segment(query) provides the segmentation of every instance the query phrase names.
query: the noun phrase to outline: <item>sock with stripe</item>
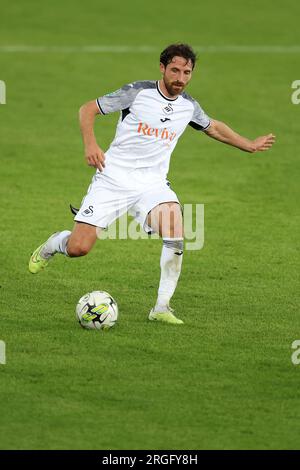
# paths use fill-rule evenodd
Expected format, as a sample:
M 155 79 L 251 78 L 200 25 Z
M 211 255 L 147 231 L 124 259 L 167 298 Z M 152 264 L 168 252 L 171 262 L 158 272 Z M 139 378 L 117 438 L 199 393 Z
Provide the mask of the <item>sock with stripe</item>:
M 56 254 L 56 253 L 60 253 L 65 255 L 68 256 L 67 249 L 67 243 L 69 238 L 71 234 L 71 231 L 66 230 L 64 231 L 55 233 L 48 239 L 45 245 L 41 251 L 41 255 L 42 257 L 47 259 Z
M 175 291 L 181 270 L 183 254 L 183 238 L 163 238 L 163 246 L 160 260 L 161 274 L 160 282 L 158 292 L 158 296 L 154 311 L 161 312 L 167 310 L 170 301 Z

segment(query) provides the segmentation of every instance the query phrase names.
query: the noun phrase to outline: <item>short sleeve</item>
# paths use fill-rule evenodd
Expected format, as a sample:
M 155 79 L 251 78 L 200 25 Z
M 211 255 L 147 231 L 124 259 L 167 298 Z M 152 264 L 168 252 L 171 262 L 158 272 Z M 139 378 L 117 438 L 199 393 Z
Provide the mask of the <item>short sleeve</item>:
M 190 126 L 197 130 L 199 130 L 203 131 L 209 128 L 211 120 L 210 119 L 203 110 L 197 101 L 193 100 L 194 107 L 194 111 L 193 116 L 190 122 L 189 123 Z
M 111 93 L 105 95 L 101 97 L 97 98 L 96 102 L 101 113 L 102 114 L 107 114 L 123 110 L 130 107 L 134 100 L 139 90 L 134 83 L 125 85 L 121 88 Z

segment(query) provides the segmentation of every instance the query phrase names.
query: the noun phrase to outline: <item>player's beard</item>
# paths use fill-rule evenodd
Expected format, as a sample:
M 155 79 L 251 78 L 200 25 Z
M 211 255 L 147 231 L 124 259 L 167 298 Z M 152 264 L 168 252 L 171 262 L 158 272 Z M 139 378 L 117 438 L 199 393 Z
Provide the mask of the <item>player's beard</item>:
M 176 82 L 167 81 L 165 77 L 163 77 L 164 83 L 166 88 L 168 92 L 171 96 L 175 96 L 179 94 L 184 90 L 185 86 L 183 83 L 174 81 Z M 180 88 L 179 86 L 177 87 L 174 85 L 180 85 Z

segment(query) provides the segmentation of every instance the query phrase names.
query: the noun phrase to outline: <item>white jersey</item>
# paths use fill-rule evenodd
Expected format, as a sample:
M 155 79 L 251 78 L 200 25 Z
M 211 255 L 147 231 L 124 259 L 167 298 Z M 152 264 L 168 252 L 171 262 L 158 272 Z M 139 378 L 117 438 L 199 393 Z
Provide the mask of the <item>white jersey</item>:
M 105 153 L 106 157 L 106 166 L 115 166 L 125 169 L 144 169 L 144 173 L 158 175 L 162 178 L 166 178 L 169 168 L 170 156 L 175 147 L 178 140 L 188 125 L 198 130 L 206 130 L 210 124 L 210 120 L 197 101 L 184 92 L 175 99 L 168 98 L 161 92 L 158 81 L 138 81 L 127 85 L 112 93 L 100 97 L 96 100 L 100 113 L 105 115 L 112 112 L 121 111 L 120 117 L 113 142 Z

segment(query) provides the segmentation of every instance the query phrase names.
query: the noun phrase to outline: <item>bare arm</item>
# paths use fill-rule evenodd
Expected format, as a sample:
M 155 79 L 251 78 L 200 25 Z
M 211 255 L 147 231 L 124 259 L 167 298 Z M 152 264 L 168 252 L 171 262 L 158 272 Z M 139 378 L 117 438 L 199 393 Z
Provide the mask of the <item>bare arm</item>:
M 269 135 L 259 137 L 254 140 L 250 140 L 240 135 L 234 131 L 228 126 L 224 123 L 216 120 L 212 120 L 209 128 L 204 132 L 209 136 L 215 139 L 250 153 L 254 153 L 259 151 L 263 151 L 267 150 L 272 147 L 275 141 L 275 136 L 272 134 L 267 134 Z
M 103 151 L 98 145 L 94 133 L 94 126 L 95 116 L 99 114 L 99 110 L 97 106 L 95 101 L 90 101 L 80 107 L 79 114 L 80 127 L 81 131 L 85 150 L 85 157 L 88 165 L 97 168 L 102 171 L 105 166 L 104 159 L 105 161 L 105 156 Z

